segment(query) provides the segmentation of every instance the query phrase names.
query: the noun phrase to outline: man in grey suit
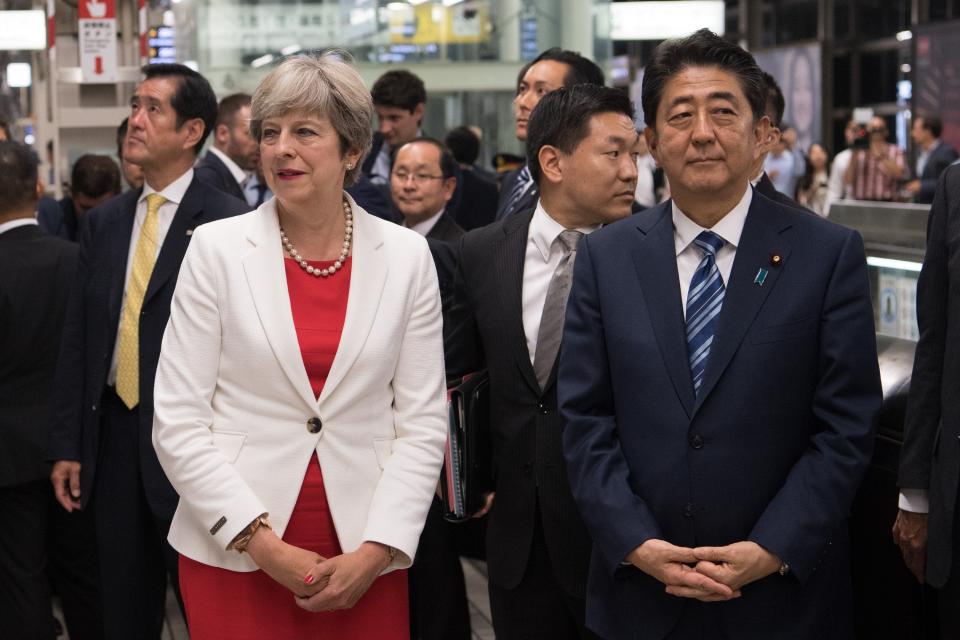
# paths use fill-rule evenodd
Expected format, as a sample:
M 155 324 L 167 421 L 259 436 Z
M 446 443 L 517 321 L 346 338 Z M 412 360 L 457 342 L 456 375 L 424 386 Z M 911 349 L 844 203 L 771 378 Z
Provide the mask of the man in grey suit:
M 941 638 L 960 638 L 960 528 L 957 498 L 960 480 L 960 406 L 954 395 L 960 379 L 960 296 L 957 286 L 960 275 L 956 243 L 952 240 L 960 233 L 960 166 L 952 165 L 945 170 L 936 191 L 928 224 L 927 249 L 917 288 L 917 307 L 920 336 L 917 346 L 900 458 L 898 485 L 901 489 L 898 514 L 893 529 L 894 539 L 900 547 L 906 564 L 917 579 L 938 589 Z

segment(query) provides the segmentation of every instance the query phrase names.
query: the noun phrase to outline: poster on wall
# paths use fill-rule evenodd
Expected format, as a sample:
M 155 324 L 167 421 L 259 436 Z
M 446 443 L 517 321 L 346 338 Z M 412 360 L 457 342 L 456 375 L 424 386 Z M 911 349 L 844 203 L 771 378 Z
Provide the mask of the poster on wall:
M 113 83 L 117 81 L 117 36 L 115 0 L 81 0 L 78 4 L 78 24 L 80 61 L 83 83 Z
M 942 139 L 956 148 L 960 148 L 960 24 L 955 22 L 931 26 L 918 27 L 915 38 L 916 46 L 913 89 L 914 105 L 914 112 L 918 114 L 939 115 L 943 122 Z
M 781 87 L 785 100 L 784 122 L 797 130 L 798 140 L 802 150 L 806 153 L 813 142 L 822 142 L 821 106 L 822 102 L 821 49 L 819 43 L 810 45 L 783 47 L 754 53 L 757 62 L 762 69 L 772 75 Z

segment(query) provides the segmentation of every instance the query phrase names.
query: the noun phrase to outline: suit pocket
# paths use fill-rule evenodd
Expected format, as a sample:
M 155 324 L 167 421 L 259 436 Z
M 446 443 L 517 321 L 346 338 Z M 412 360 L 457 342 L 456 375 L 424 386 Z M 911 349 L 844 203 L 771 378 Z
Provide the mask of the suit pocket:
M 213 445 L 220 450 L 226 461 L 232 464 L 237 458 L 248 434 L 242 432 L 230 431 L 212 430 Z
M 750 337 L 751 344 L 763 344 L 803 338 L 811 336 L 815 334 L 817 326 L 815 319 L 808 319 L 764 327 L 754 332 Z
M 378 465 L 382 471 L 386 466 L 389 459 L 392 455 L 393 446 L 395 439 L 394 437 L 387 436 L 385 437 L 378 437 L 373 439 L 373 445 Z

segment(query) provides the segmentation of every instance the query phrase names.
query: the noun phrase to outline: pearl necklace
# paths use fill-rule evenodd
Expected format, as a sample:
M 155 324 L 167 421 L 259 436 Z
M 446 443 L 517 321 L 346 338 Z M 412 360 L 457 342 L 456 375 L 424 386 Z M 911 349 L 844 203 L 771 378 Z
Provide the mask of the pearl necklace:
M 344 199 L 343 206 L 345 217 L 345 236 L 342 249 L 338 258 L 329 268 L 317 268 L 312 266 L 298 253 L 280 225 L 280 234 L 281 240 L 287 252 L 307 273 L 317 277 L 327 277 L 331 276 L 341 269 L 350 251 L 352 242 L 353 224 L 353 214 L 348 201 Z

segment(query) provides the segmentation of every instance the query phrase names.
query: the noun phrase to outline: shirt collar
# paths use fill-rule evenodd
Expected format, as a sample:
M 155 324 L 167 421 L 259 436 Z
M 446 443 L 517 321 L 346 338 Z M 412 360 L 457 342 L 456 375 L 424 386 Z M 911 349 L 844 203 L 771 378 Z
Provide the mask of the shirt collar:
M 0 225 L 0 235 L 17 227 L 32 225 L 38 225 L 36 218 L 17 218 L 1 224 Z
M 741 200 L 710 229 L 734 248 L 738 246 L 740 238 L 753 195 L 753 188 L 747 187 Z M 705 228 L 696 223 L 680 210 L 675 201 L 671 201 L 673 222 L 675 233 L 675 243 L 676 255 L 680 255 Z
M 144 201 L 148 195 L 155 193 L 159 193 L 169 202 L 179 206 L 189 186 L 193 179 L 194 172 L 191 167 L 181 176 L 174 181 L 163 190 L 158 192 L 145 181 L 142 192 L 137 203 Z
M 208 153 L 212 153 L 224 163 L 237 183 L 243 183 L 251 174 L 241 168 L 225 153 L 215 147 L 211 146 Z
M 551 248 L 554 242 L 566 228 L 550 216 L 543 207 L 542 201 L 538 199 L 528 233 L 528 237 L 532 239 L 544 262 L 548 262 Z M 586 235 L 600 228 L 601 225 L 592 225 L 575 229 Z
M 418 223 L 412 226 L 408 226 L 408 228 L 424 236 L 428 235 L 443 214 L 446 209 L 442 209 L 429 218 Z

